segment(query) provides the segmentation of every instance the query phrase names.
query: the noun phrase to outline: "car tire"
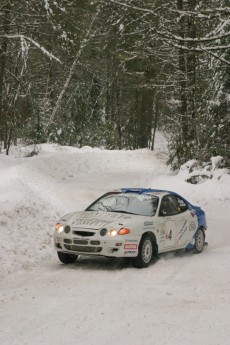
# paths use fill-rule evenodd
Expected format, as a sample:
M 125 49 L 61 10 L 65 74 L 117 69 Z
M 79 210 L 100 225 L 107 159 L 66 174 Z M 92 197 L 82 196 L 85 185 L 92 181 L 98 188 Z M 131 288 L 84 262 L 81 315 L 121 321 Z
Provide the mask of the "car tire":
M 197 254 L 202 252 L 205 242 L 205 237 L 204 233 L 202 229 L 198 229 L 195 235 L 194 254 L 195 253 Z
M 57 252 L 58 257 L 61 262 L 65 264 L 70 264 L 76 262 L 78 256 L 73 254 L 69 254 L 60 252 Z
M 150 236 L 146 235 L 147 236 L 143 236 L 140 242 L 138 251 L 138 255 L 133 260 L 133 265 L 138 268 L 144 268 L 148 267 L 152 259 L 153 255 L 153 244 L 152 240 Z

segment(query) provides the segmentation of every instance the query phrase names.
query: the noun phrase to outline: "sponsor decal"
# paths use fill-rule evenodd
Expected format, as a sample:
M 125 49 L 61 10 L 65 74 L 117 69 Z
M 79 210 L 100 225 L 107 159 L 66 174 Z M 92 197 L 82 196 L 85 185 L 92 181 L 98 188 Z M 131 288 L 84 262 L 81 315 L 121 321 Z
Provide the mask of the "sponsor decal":
M 145 221 L 144 224 L 144 226 L 149 226 L 153 225 L 153 222 L 151 221 Z
M 170 230 L 166 235 L 166 241 L 167 239 L 171 240 L 172 238 L 172 230 Z
M 195 222 L 192 221 L 189 226 L 189 230 L 191 231 L 195 231 L 196 230 L 196 226 Z
M 134 251 L 128 250 L 130 251 L 124 251 L 125 256 L 127 254 L 136 254 L 137 252 L 138 251 Z
M 177 242 L 179 242 L 183 236 L 187 229 L 187 220 L 184 220 L 184 222 L 180 231 L 179 232 Z
M 127 239 L 125 240 L 126 244 L 127 242 L 132 243 L 137 243 L 139 241 L 135 240 Z
M 124 247 L 125 250 L 137 250 L 137 244 L 125 244 Z
M 76 228 L 79 227 L 101 227 L 106 225 L 109 224 L 109 221 L 104 221 L 93 219 L 94 220 L 84 219 L 78 219 L 74 221 L 72 225 L 74 225 L 72 226 Z
M 165 233 L 166 233 L 165 229 L 161 229 L 160 234 L 160 240 L 161 242 L 165 240 Z

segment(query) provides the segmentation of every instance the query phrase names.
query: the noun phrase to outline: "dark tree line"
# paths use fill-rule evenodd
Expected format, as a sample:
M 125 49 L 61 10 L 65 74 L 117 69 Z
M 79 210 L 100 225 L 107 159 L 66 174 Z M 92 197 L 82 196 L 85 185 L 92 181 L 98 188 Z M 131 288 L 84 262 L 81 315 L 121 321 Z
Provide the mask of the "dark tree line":
M 133 149 L 147 147 L 153 150 L 156 127 L 168 132 L 170 153 L 170 162 L 175 168 L 192 158 L 204 161 L 215 155 L 222 155 L 228 162 L 230 154 L 230 9 L 226 0 L 215 1 L 179 0 L 128 0 L 124 1 L 106 0 L 41 0 L 1 0 L 0 5 L 0 150 L 7 153 L 13 142 L 37 143 L 51 141 L 66 145 L 81 146 L 85 145 Z

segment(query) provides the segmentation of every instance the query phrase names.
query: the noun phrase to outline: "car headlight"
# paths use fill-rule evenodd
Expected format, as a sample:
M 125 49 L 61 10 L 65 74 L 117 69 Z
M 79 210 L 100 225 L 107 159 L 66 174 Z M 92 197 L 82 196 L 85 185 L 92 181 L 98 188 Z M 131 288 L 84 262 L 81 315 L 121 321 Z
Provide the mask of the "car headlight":
M 63 225 L 59 223 L 57 223 L 55 227 L 55 228 L 57 232 L 58 233 L 59 233 L 63 232 L 64 228 L 64 225 Z
M 122 228 L 118 231 L 117 231 L 114 229 L 112 229 L 108 231 L 108 235 L 111 237 L 113 237 L 117 235 L 126 235 L 130 233 L 130 229 L 126 228 Z
M 108 231 L 108 235 L 111 237 L 113 237 L 117 235 L 117 231 L 113 229 L 112 229 Z

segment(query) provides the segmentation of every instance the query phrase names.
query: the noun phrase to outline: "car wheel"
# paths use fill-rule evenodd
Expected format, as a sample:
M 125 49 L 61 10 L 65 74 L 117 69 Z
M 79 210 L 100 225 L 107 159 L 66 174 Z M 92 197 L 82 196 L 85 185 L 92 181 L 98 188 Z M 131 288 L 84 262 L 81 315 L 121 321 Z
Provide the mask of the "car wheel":
M 148 267 L 150 262 L 151 262 L 153 255 L 153 246 L 152 239 L 150 238 L 151 237 L 147 235 L 143 237 L 142 238 L 139 245 L 138 255 L 133 260 L 133 265 L 138 268 L 143 268 Z
M 74 263 L 77 259 L 78 256 L 73 254 L 69 254 L 60 252 L 57 252 L 58 257 L 59 259 L 62 263 L 67 264 Z
M 202 229 L 198 229 L 195 235 L 195 239 L 194 250 L 195 253 L 201 253 L 203 249 L 205 240 L 204 231 L 203 233 Z

